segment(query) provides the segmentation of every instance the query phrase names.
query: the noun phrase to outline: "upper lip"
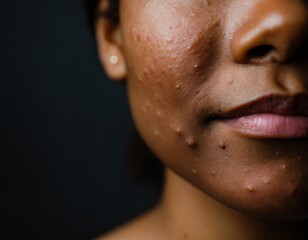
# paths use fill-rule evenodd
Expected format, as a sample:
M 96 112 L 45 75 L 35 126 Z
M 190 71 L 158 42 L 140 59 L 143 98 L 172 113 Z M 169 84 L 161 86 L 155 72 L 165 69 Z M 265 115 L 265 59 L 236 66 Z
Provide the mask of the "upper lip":
M 271 114 L 275 114 L 285 116 L 308 116 L 308 94 L 300 94 L 289 96 L 272 94 L 270 95 L 266 95 L 238 106 L 223 114 L 223 117 L 228 118 L 235 118 L 255 114 L 267 113 Z

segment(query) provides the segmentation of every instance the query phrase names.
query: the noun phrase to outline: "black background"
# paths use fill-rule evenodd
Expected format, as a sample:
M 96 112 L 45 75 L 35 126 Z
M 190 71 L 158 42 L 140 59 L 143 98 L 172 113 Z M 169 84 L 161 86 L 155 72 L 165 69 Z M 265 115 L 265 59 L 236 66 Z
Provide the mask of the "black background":
M 86 23 L 82 0 L 0 0 L 0 51 L 1 55 L 0 70 L 0 142 L 0 239 L 88 239 L 100 234 L 151 206 L 157 197 L 158 189 L 131 183 L 127 176 L 127 145 L 133 128 L 128 109 L 124 86 L 108 80 L 104 74 L 97 57 L 94 42 Z

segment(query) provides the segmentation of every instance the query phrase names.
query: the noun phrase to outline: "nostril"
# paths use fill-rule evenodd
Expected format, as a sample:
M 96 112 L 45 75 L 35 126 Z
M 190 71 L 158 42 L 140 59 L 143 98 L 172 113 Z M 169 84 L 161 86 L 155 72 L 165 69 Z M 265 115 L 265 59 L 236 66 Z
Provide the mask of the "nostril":
M 269 45 L 261 45 L 253 48 L 248 52 L 248 58 L 251 59 L 258 59 L 266 57 L 276 49 L 273 46 Z

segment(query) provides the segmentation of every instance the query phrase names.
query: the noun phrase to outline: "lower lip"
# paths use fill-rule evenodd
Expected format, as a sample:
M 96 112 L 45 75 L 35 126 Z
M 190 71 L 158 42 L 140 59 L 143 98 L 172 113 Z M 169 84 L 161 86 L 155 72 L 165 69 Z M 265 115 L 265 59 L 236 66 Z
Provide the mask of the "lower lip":
M 275 114 L 252 114 L 254 115 L 243 116 L 243 117 L 227 119 L 223 120 L 223 122 L 235 129 L 241 133 L 256 137 L 265 138 L 279 138 L 284 139 L 297 138 L 301 138 L 308 137 L 308 117 L 296 116 L 283 116 Z

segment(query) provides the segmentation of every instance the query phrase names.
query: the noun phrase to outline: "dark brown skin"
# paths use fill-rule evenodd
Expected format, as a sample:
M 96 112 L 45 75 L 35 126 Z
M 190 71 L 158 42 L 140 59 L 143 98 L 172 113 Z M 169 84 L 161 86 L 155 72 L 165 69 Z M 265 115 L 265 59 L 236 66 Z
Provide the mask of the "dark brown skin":
M 161 201 L 154 210 L 102 239 L 288 239 L 307 239 L 308 197 L 308 138 L 292 139 L 265 139 L 243 134 L 221 122 L 220 118 L 235 108 L 260 97 L 277 94 L 287 97 L 308 93 L 308 54 L 302 54 L 307 48 L 308 2 L 299 0 L 181 0 L 121 0 L 119 25 L 112 24 L 105 19 L 98 20 L 96 26 L 97 39 L 100 55 L 106 71 L 112 79 L 127 81 L 127 90 L 133 118 L 145 141 L 166 166 L 166 177 L 165 190 Z M 254 50 L 264 46 L 269 50 L 261 54 Z M 102 10 L 108 6 L 107 1 L 102 1 L 100 6 Z M 109 61 L 112 55 L 118 56 L 118 62 Z

